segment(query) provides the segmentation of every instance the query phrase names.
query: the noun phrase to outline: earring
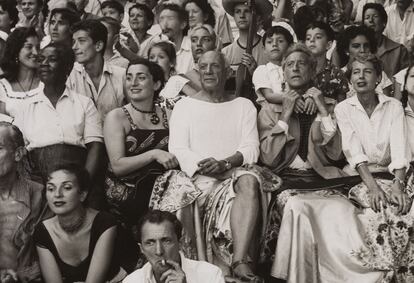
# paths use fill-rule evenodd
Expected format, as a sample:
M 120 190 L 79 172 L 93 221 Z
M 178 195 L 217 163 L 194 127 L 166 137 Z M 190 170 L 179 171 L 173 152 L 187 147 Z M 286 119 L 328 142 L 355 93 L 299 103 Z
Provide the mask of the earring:
M 19 60 L 17 56 L 15 60 L 16 64 L 19 64 Z

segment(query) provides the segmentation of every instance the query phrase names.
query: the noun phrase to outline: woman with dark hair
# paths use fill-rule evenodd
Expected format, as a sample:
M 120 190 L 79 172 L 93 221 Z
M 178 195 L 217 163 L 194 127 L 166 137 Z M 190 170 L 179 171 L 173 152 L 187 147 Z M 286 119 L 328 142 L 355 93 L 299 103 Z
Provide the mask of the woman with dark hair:
M 46 186 L 46 197 L 50 210 L 56 215 L 38 224 L 34 234 L 34 240 L 37 248 L 42 275 L 46 283 L 87 282 L 120 282 L 126 273 L 120 271 L 120 258 L 116 252 L 116 240 L 118 229 L 116 220 L 112 215 L 89 208 L 85 203 L 90 183 L 88 172 L 82 167 L 71 164 L 63 164 L 52 169 L 48 175 Z
M 0 31 L 2 31 L 8 34 L 9 34 L 12 28 L 14 28 L 18 21 L 18 11 L 16 7 L 16 2 L 12 0 L 8 1 L 9 0 L 1 0 L 0 3 L 0 13 L 1 17 L 0 24 Z
M 164 81 L 167 82 L 171 76 L 175 75 L 176 73 L 175 67 L 176 63 L 176 53 L 174 45 L 170 42 L 166 41 L 161 41 L 154 44 L 149 48 L 148 53 L 148 57 L 149 61 L 157 63 L 162 69 L 164 73 Z
M 348 70 L 348 64 L 352 63 L 356 57 L 365 58 L 371 54 L 377 54 L 377 42 L 374 31 L 367 27 L 368 26 L 351 26 L 345 29 L 339 36 L 337 43 L 336 49 L 340 59 L 340 66 L 346 74 Z M 377 86 L 377 92 L 381 92 L 387 95 L 391 95 L 392 83 L 384 71 L 381 73 L 381 79 Z M 349 87 L 348 97 L 354 95 L 353 87 Z
M 100 153 L 103 147 L 102 125 L 96 108 L 90 98 L 66 89 L 66 81 L 73 67 L 75 57 L 71 48 L 57 43 L 51 43 L 43 49 L 38 57 L 39 69 L 39 76 L 44 85 L 44 90 L 28 103 L 16 117 L 16 123 L 24 133 L 28 149 L 32 176 L 45 179 L 48 171 L 58 162 L 66 161 L 75 163 L 81 166 L 85 166 L 92 178 L 94 177 L 98 166 Z
M 80 21 L 80 17 L 76 11 L 68 8 L 56 8 L 51 11 L 48 25 L 49 35 L 45 36 L 42 40 L 41 45 L 42 48 L 51 42 L 56 42 L 64 44 L 71 47 L 72 43 L 72 34 L 70 31 L 70 27 L 76 22 Z
M 129 227 L 133 229 L 139 219 L 147 210 L 155 179 L 165 171 L 177 167 L 178 163 L 174 155 L 168 153 L 168 144 L 169 132 L 168 128 L 169 114 L 165 108 L 158 105 L 158 95 L 164 84 L 164 73 L 160 66 L 147 60 L 131 61 L 126 72 L 126 88 L 130 103 L 120 108 L 115 109 L 107 115 L 104 125 L 104 136 L 110 164 L 106 180 L 106 192 L 107 200 L 113 212 L 119 215 L 122 221 Z
M 4 54 L 0 63 L 1 68 L 4 73 L 3 77 L 0 81 L 0 96 L 4 97 L 6 105 L 6 110 L 10 116 L 15 117 L 21 110 L 25 104 L 41 92 L 43 88 L 43 83 L 41 82 L 37 73 L 38 64 L 37 59 L 39 47 L 39 38 L 34 28 L 16 28 L 9 36 L 6 43 Z
M 192 29 L 197 25 L 208 24 L 213 27 L 215 27 L 216 21 L 215 15 L 214 11 L 210 5 L 206 0 L 187 0 L 183 6 L 187 12 L 189 17 L 189 28 Z

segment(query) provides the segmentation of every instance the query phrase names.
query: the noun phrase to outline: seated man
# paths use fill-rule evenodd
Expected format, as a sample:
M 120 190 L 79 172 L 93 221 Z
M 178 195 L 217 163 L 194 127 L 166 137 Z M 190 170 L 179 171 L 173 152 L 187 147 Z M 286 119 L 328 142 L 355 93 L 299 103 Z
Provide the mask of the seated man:
M 170 122 L 170 140 L 169 149 L 177 158 L 182 169 L 193 181 L 202 193 L 198 198 L 198 206 L 203 208 L 205 234 L 208 261 L 219 265 L 226 273 L 230 273 L 229 266 L 237 277 L 250 280 L 254 278 L 252 262 L 255 258 L 254 249 L 258 245 L 256 230 L 259 234 L 261 218 L 266 216 L 267 199 L 265 194 L 260 194 L 261 188 L 267 185 L 261 173 L 264 170 L 250 164 L 257 162 L 259 151 L 259 142 L 256 121 L 256 110 L 253 104 L 247 99 L 225 93 L 224 85 L 231 69 L 225 65 L 225 59 L 222 53 L 215 51 L 208 51 L 201 56 L 199 63 L 199 68 L 202 90 L 190 98 L 186 97 L 180 100 L 175 107 Z M 278 183 L 274 182 L 267 189 Z M 197 247 L 199 252 L 204 248 Z
M 45 210 L 45 203 L 42 197 L 43 187 L 39 184 L 26 179 L 18 174 L 18 166 L 24 155 L 25 150 L 23 136 L 20 130 L 15 126 L 7 122 L 0 122 L 0 232 L 0 282 L 28 282 L 35 279 L 40 278 L 40 270 L 36 259 L 34 246 L 30 240 L 35 227 Z
M 140 221 L 139 226 L 139 245 L 142 252 L 149 262 L 138 270 L 134 272 L 124 279 L 124 283 L 168 282 L 185 283 L 224 283 L 224 279 L 221 270 L 217 267 L 204 261 L 196 261 L 185 258 L 184 255 L 179 253 L 179 239 L 181 238 L 182 226 L 180 222 L 174 214 L 164 211 L 156 210 L 152 210 L 145 215 Z

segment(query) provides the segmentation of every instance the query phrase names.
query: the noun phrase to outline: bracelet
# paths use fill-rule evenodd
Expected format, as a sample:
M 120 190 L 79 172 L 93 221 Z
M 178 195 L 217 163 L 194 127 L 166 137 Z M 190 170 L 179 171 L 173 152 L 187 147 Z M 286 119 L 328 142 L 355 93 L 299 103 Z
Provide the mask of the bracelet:
M 362 162 L 361 162 L 357 164 L 356 164 L 355 168 L 357 169 L 361 166 L 367 163 L 368 162 L 364 161 Z
M 403 187 L 405 187 L 405 182 L 399 178 L 397 177 L 395 177 L 392 181 L 393 183 L 397 182 Z
M 241 259 L 243 260 L 239 260 L 232 263 L 231 266 L 232 270 L 233 270 L 238 266 L 242 264 L 249 264 L 253 262 L 251 260 Z

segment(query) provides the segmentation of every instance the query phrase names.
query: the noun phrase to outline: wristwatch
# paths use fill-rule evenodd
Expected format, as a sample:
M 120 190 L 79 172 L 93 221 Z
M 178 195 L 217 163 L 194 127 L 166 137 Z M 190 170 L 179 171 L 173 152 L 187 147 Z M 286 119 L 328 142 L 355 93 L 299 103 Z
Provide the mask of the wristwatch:
M 223 160 L 225 163 L 225 168 L 226 170 L 230 170 L 232 167 L 232 165 L 229 160 L 225 159 Z

